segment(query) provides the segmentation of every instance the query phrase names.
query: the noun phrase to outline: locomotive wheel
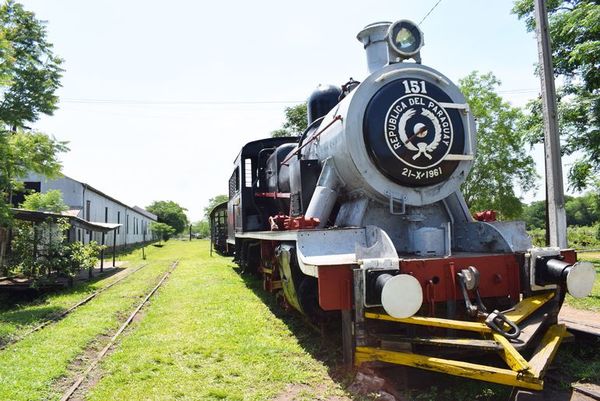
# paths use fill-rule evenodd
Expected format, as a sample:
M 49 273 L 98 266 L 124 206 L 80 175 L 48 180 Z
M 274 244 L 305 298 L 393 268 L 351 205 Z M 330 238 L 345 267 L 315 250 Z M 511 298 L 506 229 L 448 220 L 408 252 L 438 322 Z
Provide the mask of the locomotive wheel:
M 318 302 L 318 282 L 316 278 L 307 276 L 303 277 L 298 287 L 298 298 L 305 314 L 311 318 L 321 318 L 325 316 L 325 312 L 320 306 Z
M 242 246 L 241 256 L 239 264 L 241 268 L 241 272 L 244 274 L 258 274 L 258 269 L 260 265 L 260 247 L 258 243 L 245 242 Z

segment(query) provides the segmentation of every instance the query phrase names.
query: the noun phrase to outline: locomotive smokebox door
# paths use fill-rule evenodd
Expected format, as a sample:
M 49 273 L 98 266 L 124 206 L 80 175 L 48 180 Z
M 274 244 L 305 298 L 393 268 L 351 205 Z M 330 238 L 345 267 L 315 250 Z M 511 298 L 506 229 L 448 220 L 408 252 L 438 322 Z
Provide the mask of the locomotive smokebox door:
M 408 77 L 393 81 L 382 87 L 373 97 L 366 108 L 363 127 L 365 144 L 371 158 L 376 166 L 389 178 L 400 185 L 410 187 L 431 186 L 446 181 L 456 169 L 459 161 L 446 159 L 448 155 L 462 154 L 465 146 L 464 126 L 459 110 L 442 107 L 453 100 L 437 85 L 424 79 Z

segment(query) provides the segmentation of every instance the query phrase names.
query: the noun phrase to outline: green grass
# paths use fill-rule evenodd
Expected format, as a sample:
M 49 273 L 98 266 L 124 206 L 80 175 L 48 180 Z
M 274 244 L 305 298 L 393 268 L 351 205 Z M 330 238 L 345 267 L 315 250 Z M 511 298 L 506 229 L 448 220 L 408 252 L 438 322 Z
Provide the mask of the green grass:
M 68 373 L 69 364 L 100 336 L 114 332 L 125 314 L 132 310 L 149 289 L 154 285 L 176 256 L 176 252 L 164 249 L 154 255 L 148 266 L 101 294 L 91 302 L 81 307 L 57 323 L 47 327 L 0 352 L 0 400 L 25 400 L 58 399 L 59 395 L 55 386 L 58 379 Z
M 600 358 L 597 357 L 600 353 L 600 339 L 594 338 L 586 341 L 564 344 L 560 347 L 555 360 L 552 365 L 561 369 L 557 369 L 560 386 L 564 388 L 568 388 L 572 382 L 585 382 L 600 383 Z
M 341 389 L 328 375 L 326 365 L 312 357 L 286 323 L 278 318 L 255 292 L 249 289 L 245 280 L 234 271 L 228 259 L 216 256 L 209 258 L 207 241 L 195 241 L 191 243 L 167 243 L 169 247 L 177 248 L 183 257 L 179 266 L 147 311 L 139 326 L 132 331 L 102 365 L 103 377 L 88 395 L 89 400 L 119 399 L 132 401 L 145 399 L 176 400 L 266 400 L 282 392 L 288 384 L 308 384 L 301 394 L 307 401 L 322 396 L 342 393 Z
M 566 299 L 566 303 L 574 308 L 591 310 L 596 311 L 600 311 L 600 252 L 581 252 L 577 254 L 580 261 L 585 261 L 592 262 L 595 267 L 597 275 L 592 292 L 588 297 L 576 299 L 567 294 Z
M 18 337 L 32 328 L 38 325 L 53 315 L 59 314 L 78 302 L 82 300 L 95 291 L 106 286 L 115 281 L 126 271 L 114 275 L 104 276 L 95 279 L 91 281 L 78 282 L 72 287 L 56 293 L 48 294 L 38 299 L 20 305 L 0 307 L 0 345 L 5 344 L 13 339 Z M 133 268 L 140 266 L 143 262 L 140 249 L 137 249 L 121 255 L 121 258 L 127 261 L 126 268 Z M 154 254 L 155 250 L 150 248 L 150 255 Z

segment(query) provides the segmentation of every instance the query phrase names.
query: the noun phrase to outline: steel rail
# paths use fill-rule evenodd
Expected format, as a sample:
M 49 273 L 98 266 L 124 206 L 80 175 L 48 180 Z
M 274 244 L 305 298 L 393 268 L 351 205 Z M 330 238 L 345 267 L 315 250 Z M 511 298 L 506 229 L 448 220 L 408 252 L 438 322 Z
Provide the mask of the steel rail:
M 598 390 L 590 389 L 584 387 L 578 384 L 571 384 L 571 386 L 574 391 L 596 400 L 600 401 L 600 393 Z
M 120 327 L 107 344 L 98 354 L 83 373 L 79 377 L 69 389 L 62 396 L 61 401 L 68 401 L 75 392 L 94 369 L 115 343 L 118 337 L 121 335 L 152 296 L 161 286 L 175 269 L 179 263 L 179 259 L 172 263 L 170 268 L 162 277 L 156 286 L 147 294 L 143 300 L 129 316 L 125 322 Z
M 0 346 L 0 352 L 10 346 L 19 342 L 30 335 L 53 323 L 56 323 L 81 306 L 86 304 L 97 296 L 143 268 L 150 264 L 146 263 L 106 286 L 94 292 L 82 300 L 78 302 L 59 314 L 49 318 L 33 328 L 19 336 L 1 345 Z
M 568 318 L 559 317 L 559 322 L 565 324 L 567 328 L 572 334 L 576 336 L 592 338 L 593 337 L 600 337 L 600 327 L 594 325 L 586 324 L 586 322 L 578 322 Z

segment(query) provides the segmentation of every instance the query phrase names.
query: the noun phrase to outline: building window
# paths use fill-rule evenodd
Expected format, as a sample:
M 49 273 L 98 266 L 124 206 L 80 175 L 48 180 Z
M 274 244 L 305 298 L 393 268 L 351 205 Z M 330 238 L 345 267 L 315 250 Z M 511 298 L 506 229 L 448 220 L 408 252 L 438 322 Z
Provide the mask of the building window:
M 126 234 L 129 234 L 129 215 L 126 215 Z
M 91 211 L 91 201 L 87 199 L 86 204 L 85 219 L 88 221 L 90 221 Z
M 81 229 L 77 229 L 77 241 L 81 242 Z
M 108 207 L 105 207 L 105 223 L 108 223 Z
M 117 224 L 120 224 L 120 211 L 117 211 Z M 117 230 L 117 234 L 121 233 L 120 232 L 120 227 L 118 227 Z

